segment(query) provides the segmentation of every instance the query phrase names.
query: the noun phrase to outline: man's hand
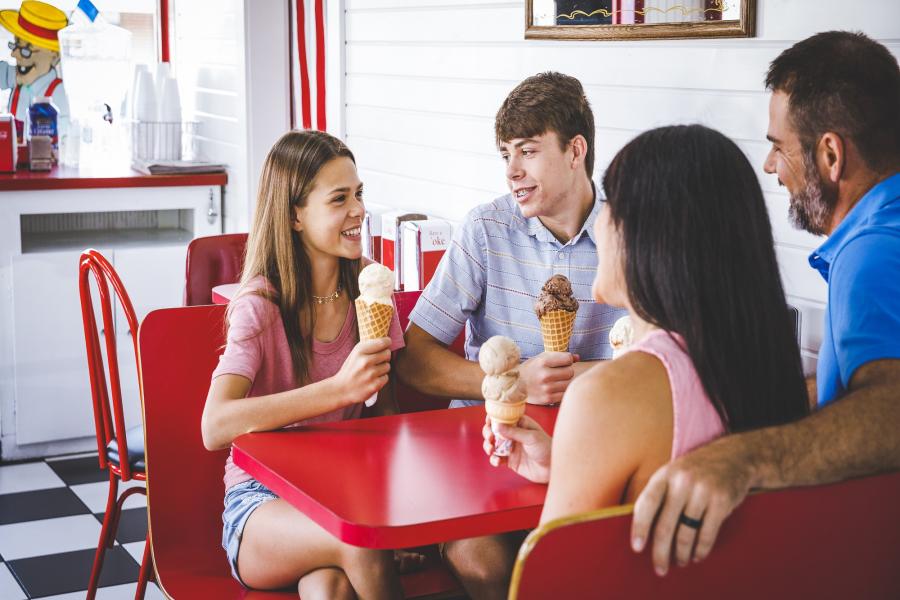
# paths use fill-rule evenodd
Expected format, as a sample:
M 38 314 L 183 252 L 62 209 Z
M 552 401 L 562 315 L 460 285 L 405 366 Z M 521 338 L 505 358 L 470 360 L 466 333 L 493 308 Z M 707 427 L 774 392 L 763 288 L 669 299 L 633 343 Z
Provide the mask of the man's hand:
M 549 482 L 551 448 L 551 438 L 532 418 L 523 415 L 516 426 L 510 426 L 498 424 L 498 432 L 505 438 L 514 441 L 509 457 L 502 457 L 494 456 L 495 440 L 491 427 L 490 417 L 487 417 L 482 431 L 484 440 L 483 447 L 485 452 L 490 458 L 491 464 L 496 467 L 505 461 L 508 467 L 523 477 L 537 483 L 545 483 Z
M 661 576 L 667 573 L 674 540 L 676 563 L 681 566 L 704 559 L 712 549 L 722 523 L 744 499 L 754 483 L 752 464 L 744 452 L 738 436 L 729 436 L 692 452 L 658 469 L 635 502 L 631 536 L 633 551 L 642 552 L 653 528 L 652 560 L 657 574 Z M 699 530 L 679 522 L 681 515 L 702 522 Z
M 525 361 L 519 368 L 520 380 L 525 384 L 528 396 L 527 403 L 540 405 L 557 404 L 561 401 L 565 391 L 575 375 L 575 370 L 573 366 L 579 359 L 577 355 L 566 352 L 544 352 Z

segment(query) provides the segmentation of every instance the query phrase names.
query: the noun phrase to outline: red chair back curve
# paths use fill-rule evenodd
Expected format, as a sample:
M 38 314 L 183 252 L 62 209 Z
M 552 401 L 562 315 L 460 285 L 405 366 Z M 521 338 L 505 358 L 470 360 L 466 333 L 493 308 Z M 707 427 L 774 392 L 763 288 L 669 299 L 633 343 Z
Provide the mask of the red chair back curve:
M 192 240 L 187 249 L 186 262 L 186 281 L 184 299 L 184 306 L 212 304 L 211 289 L 218 285 L 238 282 L 243 265 L 248 234 L 238 233 L 202 237 Z
M 111 468 L 124 482 L 133 478 L 144 479 L 144 473 L 133 471 L 127 457 L 127 440 L 120 380 L 113 308 L 110 286 L 117 297 L 128 324 L 134 349 L 135 361 L 140 376 L 137 340 L 138 325 L 134 309 L 129 296 L 120 278 L 110 262 L 99 251 L 88 249 L 82 253 L 79 263 L 79 289 L 89 371 L 99 461 L 101 469 Z M 102 328 L 98 328 L 90 286 L 90 274 L 95 278 L 101 309 Z M 116 440 L 122 458 L 117 465 L 107 459 L 107 447 L 112 440 Z M 103 335 L 106 351 L 106 365 L 103 358 L 99 336 Z
M 530 534 L 520 551 L 513 576 L 509 600 L 534 600 L 546 598 L 591 598 L 668 599 L 727 598 L 731 599 L 782 598 L 787 599 L 900 598 L 900 569 L 896 569 L 900 545 L 900 472 L 827 485 L 756 494 L 746 500 L 724 524 L 711 554 L 703 562 L 683 568 L 673 567 L 664 578 L 654 575 L 648 549 L 638 555 L 630 550 L 631 506 L 615 507 L 548 523 Z

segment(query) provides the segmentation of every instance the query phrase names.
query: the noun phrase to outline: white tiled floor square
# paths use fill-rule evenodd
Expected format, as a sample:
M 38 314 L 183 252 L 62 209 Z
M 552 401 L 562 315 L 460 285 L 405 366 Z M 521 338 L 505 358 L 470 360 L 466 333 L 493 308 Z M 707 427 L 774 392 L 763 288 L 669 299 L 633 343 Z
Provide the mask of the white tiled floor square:
M 7 600 L 25 600 L 27 597 L 16 581 L 6 564 L 0 563 L 0 598 Z
M 104 513 L 105 511 L 108 494 L 109 485 L 108 480 L 94 483 L 73 485 L 69 487 L 88 507 L 91 512 L 96 513 Z M 123 506 L 124 509 L 146 507 L 146 496 L 143 494 L 135 493 L 126 500 Z M 132 487 L 145 487 L 145 482 L 132 480 L 128 482 L 119 484 L 118 490 L 119 496 L 126 489 Z
M 132 600 L 135 594 L 136 584 L 131 583 L 114 586 L 99 588 L 96 595 L 96 600 Z M 42 600 L 84 600 L 85 595 L 84 591 L 70 593 L 59 595 L 42 597 Z M 145 600 L 165 600 L 163 595 L 154 583 L 148 583 L 145 594 Z
M 65 484 L 48 465 L 42 462 L 34 462 L 15 465 L 0 466 L 0 494 L 14 493 L 60 487 L 64 488 Z
M 100 535 L 101 523 L 92 515 L 79 515 L 75 516 L 24 522 L 0 526 L 0 553 L 6 561 L 29 557 L 96 547 Z
M 132 557 L 139 565 L 141 564 L 143 557 L 144 548 L 146 541 L 139 541 L 131 543 L 122 544 L 122 546 Z

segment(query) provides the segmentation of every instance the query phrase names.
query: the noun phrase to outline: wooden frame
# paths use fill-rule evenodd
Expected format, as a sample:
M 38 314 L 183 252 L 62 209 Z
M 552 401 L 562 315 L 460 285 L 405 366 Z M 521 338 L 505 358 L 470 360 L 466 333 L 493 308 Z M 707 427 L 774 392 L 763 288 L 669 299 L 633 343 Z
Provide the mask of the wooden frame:
M 597 25 L 566 25 L 540 26 L 533 23 L 533 0 L 526 0 L 525 21 L 525 39 L 586 40 L 670 39 L 733 37 L 755 37 L 756 13 L 756 0 L 741 0 L 740 19 L 736 21 L 710 21 L 689 23 L 629 24 Z

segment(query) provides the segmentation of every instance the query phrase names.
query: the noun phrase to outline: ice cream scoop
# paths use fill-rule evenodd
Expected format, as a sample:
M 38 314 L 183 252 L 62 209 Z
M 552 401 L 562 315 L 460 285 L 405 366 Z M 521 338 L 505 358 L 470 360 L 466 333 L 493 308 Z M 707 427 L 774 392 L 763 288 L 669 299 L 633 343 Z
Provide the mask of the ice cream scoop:
M 504 336 L 493 336 L 482 345 L 479 351 L 479 363 L 483 371 L 488 375 L 497 375 L 503 373 L 512 369 L 519 364 L 520 355 L 520 351 L 517 345 L 510 339 Z
M 374 303 L 392 305 L 392 297 L 394 285 L 394 276 L 393 271 L 382 265 L 377 263 L 372 263 L 365 267 L 361 270 L 358 278 L 360 293 L 359 299 L 370 304 Z
M 632 343 L 634 335 L 633 325 L 629 316 L 625 316 L 618 319 L 610 330 L 609 337 L 609 342 L 612 347 L 614 359 L 623 354 Z
M 575 299 L 570 281 L 564 275 L 558 274 L 554 274 L 545 283 L 542 288 L 534 307 L 535 313 L 539 319 L 548 313 L 555 310 L 563 310 L 569 312 L 577 312 L 579 305 L 577 299 Z

